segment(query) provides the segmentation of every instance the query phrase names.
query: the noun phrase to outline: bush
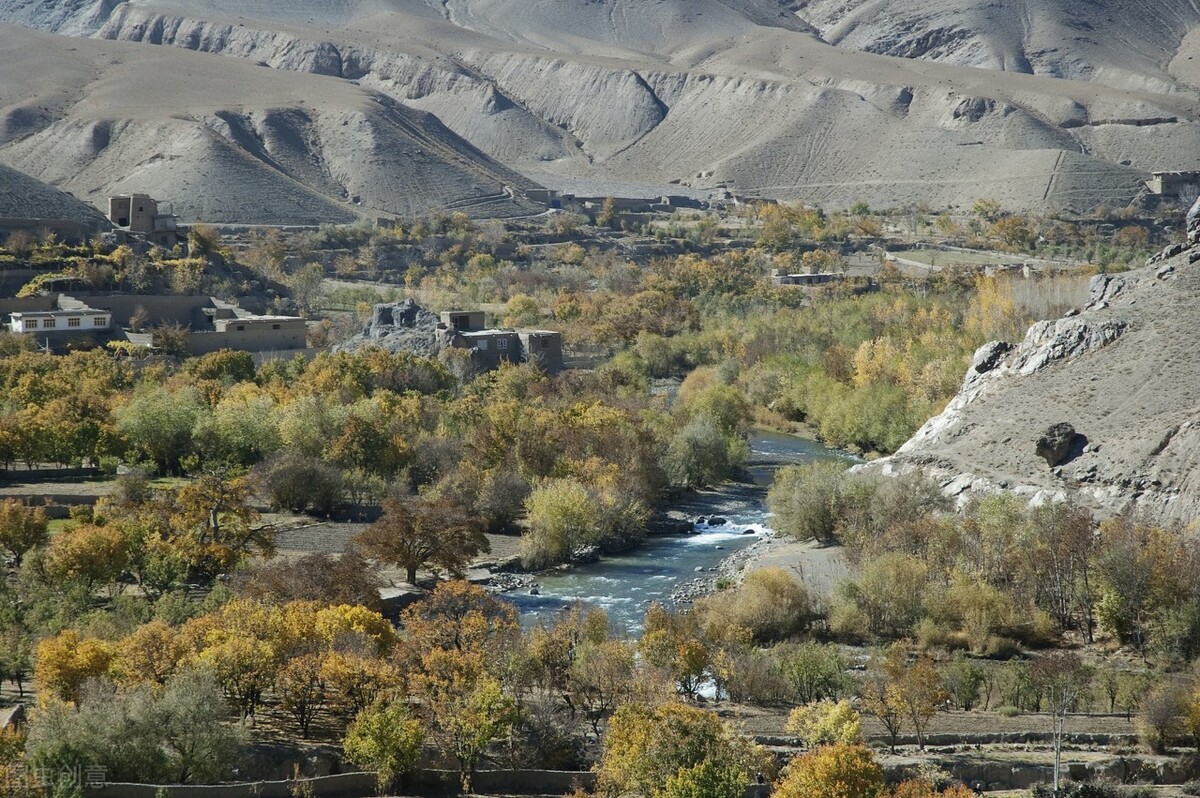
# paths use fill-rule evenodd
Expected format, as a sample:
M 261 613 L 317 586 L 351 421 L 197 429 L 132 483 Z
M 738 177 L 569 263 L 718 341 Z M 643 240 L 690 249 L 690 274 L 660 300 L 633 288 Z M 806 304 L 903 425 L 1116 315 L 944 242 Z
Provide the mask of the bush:
M 329 513 L 341 503 L 343 491 L 341 472 L 334 466 L 296 452 L 285 451 L 261 464 L 255 470 L 256 483 L 269 498 L 273 509 L 288 509 L 298 513 L 312 510 Z
M 829 544 L 835 541 L 839 518 L 839 503 L 845 470 L 842 464 L 834 462 L 816 462 L 797 466 L 788 466 L 778 471 L 768 494 L 768 505 L 774 516 L 776 530 L 802 540 L 811 539 L 824 544 Z
M 769 568 L 752 572 L 740 587 L 700 599 L 695 604 L 695 611 L 709 638 L 718 639 L 725 637 L 720 633 L 732 627 L 747 629 L 759 643 L 767 643 L 785 639 L 808 629 L 814 615 L 813 602 L 807 590 L 782 568 Z

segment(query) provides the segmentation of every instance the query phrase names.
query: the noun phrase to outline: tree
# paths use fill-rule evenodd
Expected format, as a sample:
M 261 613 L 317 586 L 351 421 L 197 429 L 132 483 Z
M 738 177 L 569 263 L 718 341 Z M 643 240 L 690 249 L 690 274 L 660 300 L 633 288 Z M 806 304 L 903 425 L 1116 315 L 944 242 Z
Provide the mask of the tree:
M 312 722 L 324 708 L 329 696 L 322 673 L 322 656 L 318 654 L 303 654 L 287 661 L 275 680 L 275 693 L 280 699 L 280 705 L 295 721 L 300 730 L 300 737 L 308 740 L 308 734 L 312 729 Z
M 98 526 L 94 524 L 83 524 L 75 528 L 58 534 L 54 539 L 48 551 L 47 572 L 56 579 L 79 582 L 90 592 L 99 586 L 113 583 L 125 568 L 129 560 L 128 543 L 121 531 L 113 526 Z
M 78 631 L 68 629 L 55 636 L 42 639 L 37 645 L 35 652 L 34 678 L 46 697 L 57 697 L 60 701 L 71 702 L 78 700 L 83 686 L 88 680 L 98 678 L 106 674 L 113 660 L 113 647 L 104 641 L 90 638 L 82 639 Z
M 876 798 L 884 791 L 883 769 L 874 759 L 869 749 L 861 744 L 836 743 L 818 748 L 792 760 L 772 794 L 780 798 Z
M 211 676 L 203 671 L 186 671 L 173 677 L 160 691 L 145 685 L 125 691 L 116 691 L 110 685 L 94 684 L 81 694 L 76 708 L 61 702 L 50 702 L 30 728 L 28 747 L 30 764 L 54 773 L 78 774 L 86 768 L 102 767 L 108 780 L 171 783 L 212 783 L 228 775 L 237 764 L 244 739 L 239 729 L 225 726 L 221 702 Z
M 722 638 L 722 631 L 737 627 L 748 630 L 759 643 L 766 643 L 786 639 L 808 628 L 815 614 L 812 599 L 807 590 L 790 574 L 782 568 L 766 568 L 752 571 L 738 588 L 719 592 L 696 601 L 694 607 L 706 634 L 713 639 Z
M 906 662 L 902 671 L 893 671 L 893 680 L 898 691 L 899 697 L 918 738 L 918 748 L 923 751 L 925 743 L 925 731 L 929 721 L 946 699 L 947 695 L 931 658 L 921 653 L 913 662 Z
M 265 562 L 257 561 L 236 571 L 232 576 L 232 588 L 236 594 L 260 601 L 283 604 L 296 600 L 315 601 L 323 605 L 351 604 L 379 610 L 380 602 L 378 590 L 382 583 L 377 566 L 367 561 L 358 547 L 350 546 L 339 557 L 326 553 L 311 553 L 294 560 L 273 559 Z
M 673 436 L 668 446 L 663 467 L 673 484 L 691 488 L 704 486 L 729 477 L 735 468 L 743 462 L 747 454 L 745 441 L 723 430 L 711 416 L 702 413 L 696 415 Z
M 258 465 L 254 472 L 255 479 L 261 490 L 267 494 L 274 509 L 287 509 L 297 512 L 304 512 L 310 509 L 329 513 L 342 502 L 343 488 L 342 474 L 337 467 L 324 462 L 315 456 L 310 456 L 298 451 L 285 449 Z
M 277 663 L 274 648 L 268 643 L 253 636 L 231 635 L 200 652 L 199 662 L 210 668 L 222 691 L 238 710 L 243 720 L 254 716 L 266 692 L 274 682 L 277 672 Z
M 420 682 L 419 693 L 425 700 L 424 709 L 429 717 L 429 729 L 440 750 L 452 753 L 459 765 L 460 783 L 465 794 L 471 794 L 473 777 L 481 758 L 491 744 L 509 732 L 515 720 L 515 706 L 511 698 L 504 694 L 499 681 L 490 676 L 465 677 L 460 673 L 448 678 L 426 678 Z
M 1158 754 L 1166 753 L 1171 741 L 1179 734 L 1181 719 L 1186 707 L 1185 693 L 1180 685 L 1172 681 L 1162 681 L 1153 687 L 1143 695 L 1139 705 L 1136 723 L 1140 737 L 1151 751 Z
M 631 642 L 618 640 L 607 640 L 597 643 L 586 643 L 581 645 L 570 668 L 570 694 L 573 698 L 572 705 L 580 708 L 592 725 L 593 733 L 599 738 L 601 725 L 614 711 L 633 697 L 635 679 L 637 675 L 635 660 L 636 648 Z
M 31 673 L 33 662 L 33 643 L 30 635 L 13 620 L 6 620 L 0 616 L 0 681 L 7 680 L 16 686 L 20 697 L 24 695 L 23 687 Z
M 117 429 L 126 436 L 135 451 L 153 461 L 161 473 L 177 473 L 180 469 L 181 461 L 192 452 L 192 431 L 201 415 L 210 411 L 196 388 L 185 388 L 172 393 L 145 381 L 125 405 L 116 410 Z
M 789 733 L 800 737 L 810 749 L 820 745 L 840 743 L 851 744 L 862 742 L 861 718 L 847 700 L 834 701 L 825 700 L 795 708 L 789 715 L 785 729 Z
M 359 713 L 348 729 L 343 740 L 343 748 L 349 761 L 375 771 L 380 794 L 384 794 L 396 788 L 402 777 L 417 765 L 426 734 L 418 721 L 412 718 L 403 704 L 397 703 L 377 703 Z
M 137 628 L 132 634 L 122 640 L 115 653 L 115 670 L 120 681 L 134 684 L 147 683 L 154 685 L 163 685 L 178 671 L 187 654 L 186 646 L 174 629 L 162 620 L 154 620 Z
M 405 569 L 407 582 L 415 586 L 418 569 L 431 565 L 446 570 L 455 577 L 460 579 L 464 568 L 478 553 L 490 551 L 490 546 L 478 520 L 467 513 L 457 503 L 447 500 L 416 499 L 408 501 L 391 499 L 384 502 L 384 515 L 353 540 L 370 557 Z
M 768 505 L 775 517 L 775 526 L 779 531 L 800 539 L 812 539 L 825 545 L 835 542 L 839 518 L 840 496 L 844 479 L 844 466 L 835 462 L 815 462 L 797 466 L 788 466 L 779 470 L 768 492 Z
M 959 656 L 943 667 L 941 673 L 943 683 L 956 706 L 964 711 L 969 711 L 974 708 L 979 699 L 980 691 L 987 679 L 987 674 L 982 666 L 971 660 Z
M 1037 658 L 1030 666 L 1030 676 L 1033 683 L 1043 696 L 1051 715 L 1053 725 L 1054 767 L 1054 790 L 1057 795 L 1060 784 L 1061 762 L 1061 747 L 1066 734 L 1067 714 L 1075 708 L 1087 690 L 1091 679 L 1091 673 L 1074 652 L 1053 652 Z
M 638 703 L 625 704 L 613 715 L 603 742 L 601 757 L 597 767 L 598 786 L 608 794 L 635 793 L 652 798 L 695 795 L 696 785 L 706 782 L 727 785 L 739 777 L 742 785 L 749 784 L 756 772 L 769 771 L 769 761 L 764 750 L 731 730 L 713 712 L 673 702 L 651 707 Z M 694 770 L 705 762 L 711 770 Z
M 545 480 L 536 487 L 525 502 L 529 531 L 523 536 L 521 545 L 523 562 L 530 567 L 540 567 L 568 560 L 579 546 L 594 543 L 599 537 L 601 518 L 601 508 L 597 499 L 580 481 L 569 478 Z
M 845 689 L 847 680 L 845 674 L 847 665 L 834 646 L 810 641 L 798 645 L 782 646 L 776 648 L 779 654 L 778 667 L 793 691 L 793 700 L 801 704 L 810 704 L 823 700 L 837 700 Z
M 48 539 L 48 521 L 42 508 L 29 508 L 17 499 L 7 499 L 0 503 L 0 547 L 12 554 L 16 565 L 19 566 L 24 555 L 32 549 L 45 544 Z
M 244 477 L 227 479 L 218 474 L 203 474 L 177 491 L 175 495 L 175 510 L 172 520 L 174 546 L 195 573 L 207 579 L 234 569 L 247 555 L 254 553 L 269 557 L 274 551 L 273 536 L 268 528 L 253 526 L 259 514 L 250 507 L 250 482 Z

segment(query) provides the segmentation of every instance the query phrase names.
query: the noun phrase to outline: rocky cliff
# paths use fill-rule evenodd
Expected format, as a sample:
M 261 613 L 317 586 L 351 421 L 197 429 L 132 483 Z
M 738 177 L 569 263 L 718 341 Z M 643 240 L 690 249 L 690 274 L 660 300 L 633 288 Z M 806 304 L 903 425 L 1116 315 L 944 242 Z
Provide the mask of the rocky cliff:
M 965 501 L 972 493 L 1006 489 L 1034 498 L 1072 498 L 1106 515 L 1132 507 L 1160 519 L 1193 520 L 1200 512 L 1200 314 L 1200 250 L 1177 247 L 1153 264 L 1135 272 L 1093 278 L 1089 305 L 1060 319 L 1035 323 L 1019 346 L 991 343 L 978 350 L 959 393 L 940 414 L 925 424 L 895 455 L 864 467 L 868 470 L 891 474 L 918 467 L 941 483 L 946 493 Z

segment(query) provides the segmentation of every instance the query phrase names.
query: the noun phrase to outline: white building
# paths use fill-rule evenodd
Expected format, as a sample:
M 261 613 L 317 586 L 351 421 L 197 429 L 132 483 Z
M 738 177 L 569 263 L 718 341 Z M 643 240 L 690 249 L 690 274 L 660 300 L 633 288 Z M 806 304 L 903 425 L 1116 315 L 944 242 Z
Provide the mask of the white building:
M 12 312 L 9 327 L 13 333 L 31 333 L 37 335 L 90 333 L 110 330 L 112 322 L 110 311 L 82 308 L 67 310 Z

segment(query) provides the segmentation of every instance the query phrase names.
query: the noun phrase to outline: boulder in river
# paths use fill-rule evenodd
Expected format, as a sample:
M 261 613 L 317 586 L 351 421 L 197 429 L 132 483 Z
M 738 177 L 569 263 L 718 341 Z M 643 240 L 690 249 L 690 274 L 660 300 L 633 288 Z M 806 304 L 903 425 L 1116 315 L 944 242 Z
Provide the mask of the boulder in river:
M 715 516 L 708 519 L 708 526 L 723 526 L 728 523 L 727 519 L 717 516 Z

